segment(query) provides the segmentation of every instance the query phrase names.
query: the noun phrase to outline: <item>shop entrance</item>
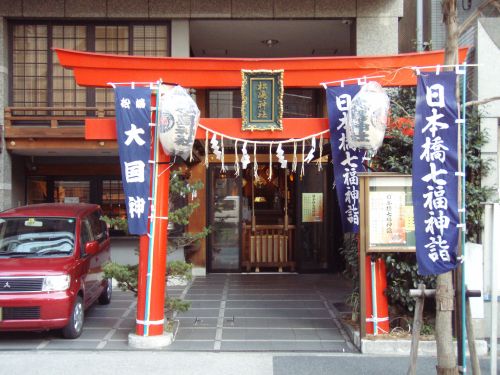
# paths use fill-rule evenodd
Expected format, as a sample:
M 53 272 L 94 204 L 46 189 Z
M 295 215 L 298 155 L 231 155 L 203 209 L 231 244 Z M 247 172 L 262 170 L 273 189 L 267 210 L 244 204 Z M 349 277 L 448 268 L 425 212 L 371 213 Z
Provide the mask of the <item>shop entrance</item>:
M 306 165 L 303 176 L 299 177 L 300 173 L 290 173 L 290 169 L 283 169 L 277 164 L 259 164 L 255 174 L 253 166 L 239 172 L 237 177 L 234 167 L 226 167 L 223 172 L 220 164 L 213 164 L 209 167 L 208 180 L 209 191 L 207 205 L 208 222 L 212 229 L 208 239 L 208 272 L 261 272 L 265 271 L 278 272 L 286 271 L 315 272 L 327 271 L 331 269 L 333 248 L 335 243 L 333 238 L 334 234 L 326 214 L 333 192 L 327 188 L 328 175 L 326 163 L 319 172 L 316 164 Z

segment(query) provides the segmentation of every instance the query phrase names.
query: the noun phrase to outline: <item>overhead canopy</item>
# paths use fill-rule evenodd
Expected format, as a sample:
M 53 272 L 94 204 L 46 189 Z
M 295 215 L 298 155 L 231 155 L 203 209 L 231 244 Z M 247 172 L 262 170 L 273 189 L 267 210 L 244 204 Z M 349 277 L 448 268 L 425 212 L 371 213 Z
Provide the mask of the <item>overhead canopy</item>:
M 318 87 L 321 82 L 342 80 L 375 75 L 386 76 L 376 80 L 384 86 L 404 86 L 416 84 L 416 77 L 410 67 L 442 64 L 444 60 L 444 50 L 386 56 L 353 56 L 331 57 L 283 58 L 260 59 L 256 58 L 193 58 L 149 57 L 103 54 L 55 48 L 61 65 L 74 71 L 76 82 L 81 86 L 104 87 L 109 86 L 108 82 L 153 82 L 160 79 L 191 88 L 240 88 L 242 79 L 240 70 L 273 70 L 284 69 L 284 87 Z M 463 62 L 468 48 L 461 48 L 459 52 L 459 63 Z

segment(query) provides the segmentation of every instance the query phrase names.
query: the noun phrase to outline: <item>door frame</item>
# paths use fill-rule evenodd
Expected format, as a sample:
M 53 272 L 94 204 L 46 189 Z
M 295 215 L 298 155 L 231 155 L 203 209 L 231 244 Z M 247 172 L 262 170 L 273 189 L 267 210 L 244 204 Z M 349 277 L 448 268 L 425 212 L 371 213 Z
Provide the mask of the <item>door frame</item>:
M 324 162 L 322 165 L 322 172 L 324 176 L 323 189 L 324 196 L 323 207 L 323 233 L 321 242 L 323 249 L 326 253 L 327 264 L 327 268 L 308 269 L 304 269 L 303 261 L 304 259 L 302 248 L 300 245 L 303 236 L 302 225 L 302 202 L 303 184 L 299 177 L 294 180 L 296 195 L 296 231 L 294 241 L 295 250 L 296 268 L 298 273 L 331 273 L 333 269 L 333 251 L 337 241 L 333 241 L 335 234 L 329 228 L 333 229 L 332 217 L 329 213 L 333 203 L 332 194 L 334 194 L 334 190 L 329 188 L 329 181 L 333 181 L 332 178 L 333 172 L 331 163 Z M 316 167 L 310 164 L 309 168 Z
M 228 269 L 218 269 L 214 270 L 212 267 L 212 248 L 213 234 L 210 232 L 207 237 L 206 246 L 206 267 L 207 273 L 241 273 L 242 267 L 241 265 L 242 253 L 242 185 L 241 178 L 235 178 L 239 192 L 239 206 L 238 229 L 238 270 Z M 221 163 L 210 163 L 207 169 L 206 208 L 206 221 L 209 227 L 213 224 L 212 217 L 213 219 L 215 211 L 214 208 L 214 201 L 213 196 L 214 192 L 213 188 L 215 169 L 221 167 Z M 234 167 L 230 165 L 225 167 L 229 170 L 227 171 L 232 171 Z

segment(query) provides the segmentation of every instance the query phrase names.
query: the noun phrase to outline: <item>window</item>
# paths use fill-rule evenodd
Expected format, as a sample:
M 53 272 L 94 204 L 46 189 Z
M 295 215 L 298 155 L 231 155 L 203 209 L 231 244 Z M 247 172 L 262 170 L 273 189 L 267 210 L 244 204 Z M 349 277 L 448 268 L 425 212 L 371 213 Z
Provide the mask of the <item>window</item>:
M 129 54 L 129 28 L 126 26 L 97 26 L 95 30 L 95 52 L 126 55 Z M 96 106 L 103 106 L 105 107 L 114 105 L 114 93 L 112 88 L 96 88 Z
M 87 103 L 87 88 L 77 86 L 73 74 L 72 70 L 65 69 L 60 65 L 55 52 L 52 55 L 53 64 L 52 95 L 52 105 L 56 107 L 73 106 L 85 107 Z M 52 28 L 52 43 L 53 47 L 71 49 L 75 50 L 86 51 L 87 43 L 86 35 L 87 31 L 87 27 L 83 25 L 54 25 Z M 86 112 L 64 111 L 63 115 L 78 115 L 83 116 Z
M 92 233 L 93 239 L 98 241 L 101 243 L 105 241 L 108 238 L 107 227 L 105 222 L 101 220 L 101 215 L 102 213 L 98 211 L 94 211 L 89 217 L 89 222 L 92 229 Z
M 316 108 L 318 103 L 318 94 L 317 90 L 309 89 L 286 89 L 284 93 L 283 104 L 283 118 L 304 118 L 315 117 L 317 116 L 317 112 Z
M 168 51 L 167 47 L 168 45 L 168 34 L 166 26 L 152 25 L 133 25 L 133 55 L 150 56 L 168 56 Z
M 27 203 L 30 204 L 44 203 L 48 201 L 48 185 L 46 179 L 43 177 L 30 177 L 27 182 Z
M 11 106 L 30 107 L 90 107 L 95 106 L 114 107 L 113 89 L 100 89 L 78 87 L 75 82 L 73 72 L 62 68 L 55 53 L 51 51 L 52 47 L 117 54 L 134 55 L 169 56 L 168 24 L 134 24 L 130 23 L 104 24 L 64 23 L 57 24 L 40 22 L 35 24 L 14 21 L 11 26 L 12 49 L 11 102 Z M 83 111 L 70 111 L 57 111 L 62 115 L 86 115 Z M 34 115 L 47 115 L 46 111 L 23 113 Z
M 65 203 L 90 203 L 90 181 L 54 181 L 54 202 Z
M 12 48 L 12 77 L 13 81 L 12 104 L 15 106 L 25 106 L 29 107 L 46 106 L 48 98 L 47 76 L 48 70 L 48 25 L 22 25 L 17 25 L 14 29 Z M 39 114 L 33 111 L 25 114 Z
M 285 89 L 283 99 L 283 118 L 302 118 L 317 117 L 319 112 L 318 110 L 320 98 L 319 90 L 310 89 Z M 237 118 L 241 117 L 241 91 L 237 90 L 213 90 L 209 92 L 208 100 L 209 102 L 209 117 L 214 118 Z
M 93 240 L 92 239 L 90 228 L 90 225 L 87 219 L 85 219 L 81 222 L 80 233 L 80 241 L 81 253 L 81 257 L 83 257 L 86 255 L 85 250 L 85 244 Z
M 241 91 L 235 90 L 215 90 L 209 92 L 209 116 L 212 118 L 237 118 L 241 117 Z
M 125 195 L 123 189 L 122 180 L 102 180 L 102 195 L 101 206 L 103 210 L 108 216 L 113 217 L 126 217 Z

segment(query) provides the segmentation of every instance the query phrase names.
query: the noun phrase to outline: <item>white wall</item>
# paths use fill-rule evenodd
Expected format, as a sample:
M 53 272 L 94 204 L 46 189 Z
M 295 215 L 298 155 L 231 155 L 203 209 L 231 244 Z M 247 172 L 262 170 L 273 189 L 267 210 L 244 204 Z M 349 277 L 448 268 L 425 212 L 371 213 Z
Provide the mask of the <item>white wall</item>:
M 482 22 L 500 22 L 500 18 L 493 19 L 480 19 L 478 25 L 478 35 L 477 58 L 479 66 L 478 69 L 478 100 L 481 100 L 493 97 L 500 96 L 500 88 L 499 84 L 500 80 L 500 50 L 483 27 Z M 489 175 L 483 179 L 483 185 L 500 187 L 500 177 L 498 169 L 500 149 L 499 134 L 500 101 L 495 101 L 478 107 L 484 115 L 481 121 L 481 130 L 486 131 L 489 137 L 488 143 L 481 150 L 483 158 L 492 160 L 492 169 Z

